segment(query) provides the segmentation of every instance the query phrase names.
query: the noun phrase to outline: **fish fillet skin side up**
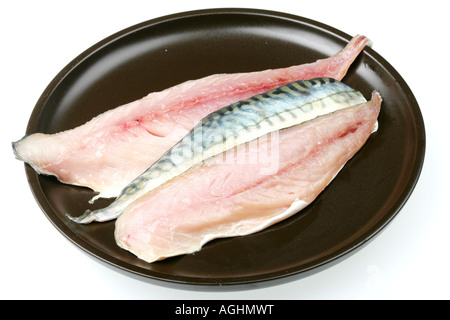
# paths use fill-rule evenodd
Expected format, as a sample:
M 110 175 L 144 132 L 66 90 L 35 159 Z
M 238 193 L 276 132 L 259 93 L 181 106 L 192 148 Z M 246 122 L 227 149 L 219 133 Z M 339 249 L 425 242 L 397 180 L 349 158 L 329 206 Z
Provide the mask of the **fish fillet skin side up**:
M 211 158 L 169 181 L 132 203 L 116 221 L 115 230 L 115 240 L 120 247 L 131 252 L 148 263 L 174 256 L 196 252 L 207 242 L 216 238 L 240 236 L 254 233 L 295 214 L 314 200 L 336 176 L 342 168 L 365 143 L 376 127 L 382 99 L 379 93 L 373 91 L 371 100 L 366 103 L 334 112 L 296 126 L 290 127 L 238 146 L 234 149 Z
M 134 179 L 144 171 L 189 132 L 196 123 L 207 115 L 234 102 L 242 100 L 294 81 L 319 77 L 330 77 L 341 81 L 354 60 L 369 42 L 365 36 L 359 35 L 354 37 L 346 47 L 334 56 L 311 63 L 284 68 L 246 73 L 212 75 L 198 80 L 191 80 L 159 92 L 151 93 L 143 98 L 108 111 L 73 129 L 53 134 L 36 133 L 28 135 L 13 144 L 13 149 L 17 158 L 31 165 L 34 170 L 40 174 L 56 176 L 58 180 L 64 183 L 90 188 L 99 193 L 96 197 L 116 197 Z
M 67 216 L 77 223 L 103 222 L 117 218 L 130 203 L 167 181 L 183 173 L 193 166 L 213 156 L 224 152 L 240 144 L 245 143 L 272 132 L 308 121 L 322 115 L 337 111 L 337 110 L 365 103 L 366 100 L 362 94 L 343 83 L 331 78 L 319 78 L 293 82 L 245 100 L 239 101 L 210 114 L 201 120 L 189 133 L 138 177 L 130 183 L 108 207 L 92 211 L 88 210 L 82 215 L 78 217 Z

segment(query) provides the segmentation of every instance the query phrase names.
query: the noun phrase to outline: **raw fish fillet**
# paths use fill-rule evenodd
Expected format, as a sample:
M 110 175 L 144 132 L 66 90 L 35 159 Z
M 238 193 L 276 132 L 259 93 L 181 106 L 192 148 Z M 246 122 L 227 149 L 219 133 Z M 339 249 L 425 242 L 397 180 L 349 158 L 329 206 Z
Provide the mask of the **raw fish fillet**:
M 146 97 L 101 114 L 85 124 L 74 129 L 54 134 L 34 133 L 12 144 L 17 158 L 29 164 L 40 174 L 56 176 L 61 182 L 90 188 L 99 193 L 97 197 L 117 197 L 122 189 L 143 172 L 184 136 L 201 118 L 230 104 L 294 81 L 319 77 L 330 77 L 339 80 L 345 75 L 351 64 L 369 41 L 365 36 L 356 36 L 341 52 L 332 57 L 307 64 L 272 70 L 248 73 L 214 75 L 193 81 L 189 81 L 160 92 L 151 93 Z
M 183 173 L 193 166 L 213 156 L 224 152 L 240 144 L 245 143 L 272 132 L 302 123 L 323 115 L 345 108 L 365 103 L 366 100 L 362 94 L 343 83 L 331 78 L 318 78 L 314 79 L 296 81 L 250 98 L 233 103 L 206 116 L 184 137 L 155 162 L 145 171 L 124 188 L 119 196 L 107 207 L 92 211 L 88 210 L 82 215 L 78 217 L 67 216 L 77 223 L 89 223 L 93 221 L 106 221 L 117 218 L 130 203 L 167 181 Z
M 196 252 L 207 242 L 216 238 L 239 236 L 254 233 L 291 216 L 312 202 L 327 186 L 351 157 L 364 145 L 376 126 L 381 103 L 381 96 L 375 91 L 370 101 L 356 106 L 343 109 L 317 118 L 313 120 L 272 133 L 255 141 L 239 145 L 235 149 L 215 156 L 172 179 L 130 204 L 116 221 L 115 238 L 118 245 L 146 261 L 151 262 L 178 255 Z

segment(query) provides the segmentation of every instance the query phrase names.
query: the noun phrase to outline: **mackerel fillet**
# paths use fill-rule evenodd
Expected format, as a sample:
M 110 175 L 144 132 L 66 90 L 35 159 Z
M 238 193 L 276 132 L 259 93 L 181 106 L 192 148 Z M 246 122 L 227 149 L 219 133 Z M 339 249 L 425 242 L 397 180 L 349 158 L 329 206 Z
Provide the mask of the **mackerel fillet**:
M 85 124 L 73 129 L 54 134 L 33 133 L 12 144 L 17 158 L 29 164 L 40 174 L 56 176 L 61 182 L 90 188 L 99 193 L 97 197 L 116 197 L 132 181 L 149 167 L 191 130 L 197 122 L 209 114 L 238 101 L 243 100 L 295 81 L 320 77 L 328 77 L 341 80 L 352 63 L 369 41 L 365 36 L 355 36 L 342 51 L 331 57 L 307 64 L 278 69 L 247 73 L 213 75 L 197 80 L 188 81 L 160 92 L 151 93 L 143 98 L 103 113 Z
M 121 193 L 112 204 L 105 208 L 93 211 L 87 211 L 79 217 L 68 217 L 75 221 L 81 223 L 89 223 L 93 221 L 105 221 L 114 219 L 121 215 L 127 206 L 142 196 L 207 159 L 250 141 L 273 132 L 303 123 L 324 115 L 346 108 L 362 104 L 367 101 L 362 94 L 341 82 L 328 78 L 318 78 L 314 79 L 294 82 L 244 100 L 239 101 L 212 113 L 204 118 L 182 139 L 170 149 L 143 173 L 123 189 Z
M 145 261 L 151 262 L 174 256 L 196 252 L 207 242 L 216 238 L 240 236 L 254 233 L 291 216 L 311 203 L 336 176 L 349 159 L 362 147 L 377 126 L 377 118 L 380 110 L 381 96 L 375 91 L 370 101 L 333 112 L 299 124 L 291 126 L 237 146 L 229 151 L 211 157 L 133 201 L 116 221 L 115 238 L 118 245 Z

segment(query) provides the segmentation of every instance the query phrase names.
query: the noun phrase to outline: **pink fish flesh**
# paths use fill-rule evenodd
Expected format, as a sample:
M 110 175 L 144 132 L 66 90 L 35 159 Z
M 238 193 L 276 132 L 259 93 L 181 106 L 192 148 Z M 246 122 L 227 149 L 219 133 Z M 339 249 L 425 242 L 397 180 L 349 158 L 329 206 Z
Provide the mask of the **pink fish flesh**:
M 296 126 L 278 131 L 254 141 L 239 145 L 233 150 L 214 157 L 167 182 L 133 202 L 116 221 L 115 238 L 118 245 L 146 261 L 151 262 L 178 255 L 196 252 L 207 242 L 216 238 L 239 236 L 254 233 L 291 216 L 312 202 L 334 178 L 349 159 L 364 145 L 376 126 L 381 103 L 381 96 L 375 91 L 369 102 L 334 112 Z
M 17 158 L 31 165 L 38 173 L 55 176 L 63 183 L 87 187 L 99 193 L 97 197 L 116 197 L 124 187 L 143 172 L 184 136 L 201 118 L 238 100 L 243 100 L 255 95 L 297 80 L 321 77 L 328 77 L 341 80 L 354 60 L 369 41 L 365 36 L 356 36 L 342 51 L 331 57 L 307 64 L 278 69 L 247 73 L 213 75 L 198 80 L 188 81 L 160 92 L 151 93 L 143 98 L 108 111 L 94 118 L 85 124 L 73 129 L 54 134 L 34 133 L 12 144 Z

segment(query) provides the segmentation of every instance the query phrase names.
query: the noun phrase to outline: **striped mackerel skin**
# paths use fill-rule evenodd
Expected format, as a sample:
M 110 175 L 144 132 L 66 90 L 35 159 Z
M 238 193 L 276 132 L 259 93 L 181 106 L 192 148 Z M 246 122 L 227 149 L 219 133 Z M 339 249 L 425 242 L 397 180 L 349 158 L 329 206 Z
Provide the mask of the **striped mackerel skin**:
M 67 216 L 72 220 L 79 223 L 89 223 L 93 221 L 107 221 L 117 218 L 130 203 L 169 180 L 187 171 L 192 167 L 213 156 L 224 152 L 240 144 L 251 141 L 272 132 L 299 124 L 344 108 L 355 106 L 367 102 L 361 93 L 336 80 L 328 78 L 318 78 L 316 79 L 297 81 L 245 100 L 239 101 L 210 114 L 201 120 L 189 133 L 143 173 L 128 185 L 111 205 L 105 208 L 93 211 L 87 211 L 80 217 Z

